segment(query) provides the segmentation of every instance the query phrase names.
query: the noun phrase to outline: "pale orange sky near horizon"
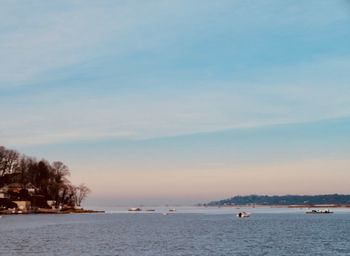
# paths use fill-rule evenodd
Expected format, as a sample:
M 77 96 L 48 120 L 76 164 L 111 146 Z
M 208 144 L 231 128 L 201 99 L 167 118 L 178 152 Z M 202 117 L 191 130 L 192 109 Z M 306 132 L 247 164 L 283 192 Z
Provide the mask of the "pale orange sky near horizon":
M 188 169 L 152 170 L 140 168 L 133 170 L 114 171 L 110 170 L 104 170 L 105 175 L 101 177 L 98 172 L 86 170 L 85 179 L 94 192 L 92 199 L 88 200 L 86 204 L 111 204 L 115 205 L 136 204 L 188 204 L 205 203 L 210 201 L 223 199 L 238 195 L 261 194 L 275 195 L 296 194 L 317 194 L 350 193 L 348 187 L 350 159 L 323 158 L 291 163 L 250 166 L 217 169 L 213 168 L 209 169 L 193 170 Z M 105 198 L 106 202 L 99 203 L 95 198 Z M 82 176 L 71 176 L 78 183 Z
M 26 146 L 17 149 L 24 154 L 43 157 L 50 161 L 61 160 L 71 168 L 71 179 L 74 184 L 84 183 L 90 187 L 92 192 L 85 204 L 93 206 L 188 204 L 203 203 L 227 198 L 237 195 L 262 194 L 274 195 L 295 194 L 315 194 L 340 193 L 349 194 L 350 166 L 349 154 L 350 150 L 350 121 L 346 118 L 305 124 L 274 126 L 252 129 L 236 129 L 220 132 L 189 135 L 167 138 L 140 140 L 107 140 L 100 142 L 88 142 L 53 145 Z

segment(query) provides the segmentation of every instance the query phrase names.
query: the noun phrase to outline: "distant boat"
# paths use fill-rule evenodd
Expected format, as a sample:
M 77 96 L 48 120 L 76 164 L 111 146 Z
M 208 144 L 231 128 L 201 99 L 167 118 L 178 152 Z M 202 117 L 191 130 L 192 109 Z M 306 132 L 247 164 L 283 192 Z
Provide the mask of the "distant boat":
M 250 213 L 246 212 L 239 212 L 237 215 L 238 218 L 246 218 L 250 217 Z
M 324 209 L 326 210 L 315 210 L 307 211 L 306 214 L 332 214 L 333 212 L 328 209 Z
M 155 212 L 155 209 L 147 209 L 144 211 L 151 212 Z
M 176 212 L 176 209 L 175 208 L 171 208 L 170 210 L 169 208 L 169 212 Z
M 143 210 L 140 208 L 129 208 L 128 211 L 133 212 L 138 212 Z

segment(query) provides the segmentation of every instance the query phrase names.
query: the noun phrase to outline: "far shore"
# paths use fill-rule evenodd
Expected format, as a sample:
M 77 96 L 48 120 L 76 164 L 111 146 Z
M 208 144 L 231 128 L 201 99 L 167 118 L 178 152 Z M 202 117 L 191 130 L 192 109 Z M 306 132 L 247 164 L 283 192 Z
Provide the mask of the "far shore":
M 350 204 L 312 204 L 308 205 L 226 205 L 208 206 L 204 206 L 202 207 L 207 207 L 222 208 L 220 207 L 227 208 L 268 208 L 266 207 L 273 208 L 350 208 Z

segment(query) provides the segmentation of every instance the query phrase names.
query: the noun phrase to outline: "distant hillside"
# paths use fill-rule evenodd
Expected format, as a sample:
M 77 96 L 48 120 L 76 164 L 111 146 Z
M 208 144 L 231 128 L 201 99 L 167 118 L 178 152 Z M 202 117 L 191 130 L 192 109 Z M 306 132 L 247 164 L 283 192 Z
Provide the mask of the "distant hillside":
M 254 204 L 259 205 L 305 205 L 328 204 L 350 204 L 350 195 L 330 194 L 324 195 L 291 195 L 277 196 L 257 195 L 241 196 L 237 196 L 227 199 L 216 201 L 211 202 L 205 205 L 212 206 L 238 205 L 250 205 Z

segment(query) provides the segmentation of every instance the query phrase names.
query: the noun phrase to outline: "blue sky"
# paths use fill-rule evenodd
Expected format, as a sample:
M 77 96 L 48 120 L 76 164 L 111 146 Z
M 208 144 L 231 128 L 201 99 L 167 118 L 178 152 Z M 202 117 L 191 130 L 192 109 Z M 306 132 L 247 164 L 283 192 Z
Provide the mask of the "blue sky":
M 92 187 L 91 204 L 109 196 L 111 202 L 177 202 L 182 203 L 223 197 L 239 193 L 319 193 L 323 190 L 297 186 L 271 187 L 275 183 L 283 184 L 283 179 L 295 170 L 295 182 L 307 182 L 312 175 L 317 175 L 316 188 L 323 186 L 333 171 L 334 181 L 325 192 L 347 192 L 343 174 L 347 166 L 346 157 L 349 153 L 350 97 L 350 31 L 350 5 L 348 1 L 63 1 L 41 2 L 40 1 L 3 1 L 0 16 L 0 142 L 5 146 L 17 149 L 27 154 L 65 162 L 72 168 L 73 180 L 85 182 Z M 131 194 L 121 184 L 145 178 L 149 179 L 140 188 L 139 194 Z M 163 197 L 153 191 L 158 184 L 161 189 Z M 236 186 L 237 179 L 247 186 Z M 264 176 L 272 179 L 264 181 Z

